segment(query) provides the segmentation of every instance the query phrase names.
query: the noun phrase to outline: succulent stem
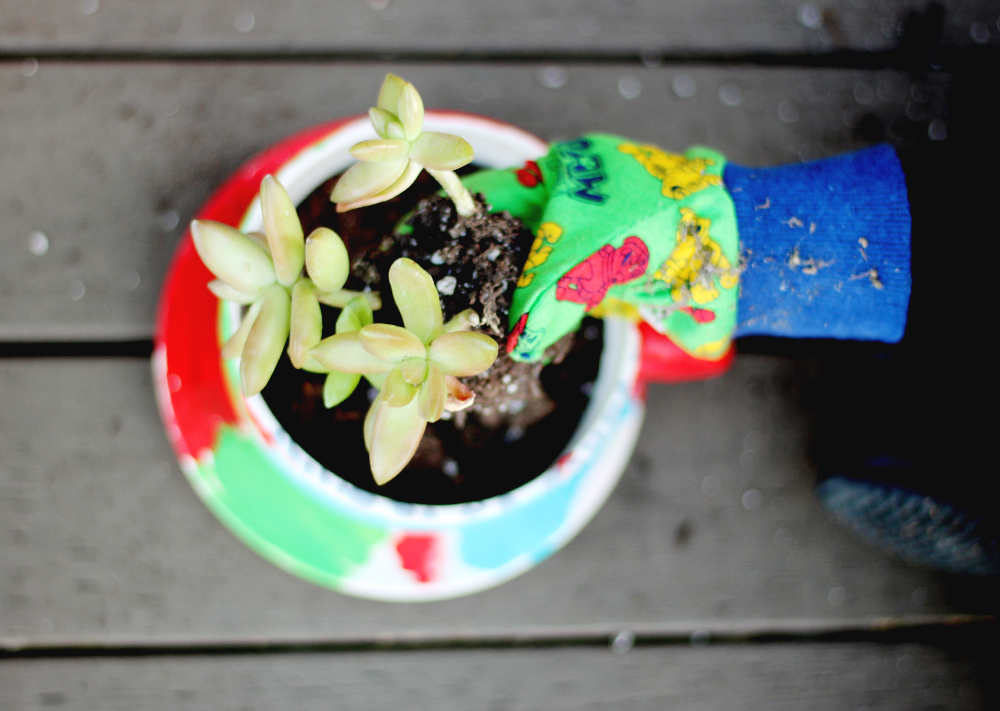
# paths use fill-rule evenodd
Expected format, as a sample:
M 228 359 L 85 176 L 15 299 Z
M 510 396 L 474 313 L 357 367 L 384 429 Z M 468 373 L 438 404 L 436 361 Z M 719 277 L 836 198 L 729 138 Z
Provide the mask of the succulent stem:
M 427 172 L 438 181 L 455 204 L 458 214 L 462 216 L 467 217 L 475 213 L 476 206 L 471 194 L 453 171 L 447 170 L 440 171 L 426 168 Z

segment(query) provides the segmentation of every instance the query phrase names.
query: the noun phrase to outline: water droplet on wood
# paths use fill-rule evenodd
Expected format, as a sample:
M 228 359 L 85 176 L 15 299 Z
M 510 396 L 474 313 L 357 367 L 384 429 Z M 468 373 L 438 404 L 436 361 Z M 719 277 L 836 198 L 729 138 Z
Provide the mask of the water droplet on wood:
M 821 12 L 817 6 L 811 3 L 806 3 L 799 6 L 797 13 L 797 18 L 800 24 L 805 27 L 811 29 L 819 29 L 823 24 L 823 17 Z
M 779 104 L 778 111 L 778 116 L 781 121 L 785 123 L 794 123 L 798 121 L 799 115 L 799 111 L 795 105 L 788 101 L 783 101 Z
M 565 86 L 568 81 L 568 73 L 566 69 L 559 66 L 551 65 L 540 68 L 536 73 L 536 79 L 542 87 L 552 89 L 557 89 Z
M 236 17 L 234 21 L 234 26 L 237 31 L 241 33 L 248 33 L 255 27 L 255 15 L 251 12 L 241 12 Z
M 673 80 L 672 85 L 672 89 L 678 98 L 691 98 L 696 94 L 697 88 L 697 83 L 693 76 L 686 74 L 678 74 Z
M 640 96 L 642 89 L 642 85 L 639 79 L 630 75 L 619 78 L 617 84 L 618 92 L 625 100 L 634 100 Z
M 738 85 L 731 83 L 726 83 L 721 86 L 719 90 L 719 99 L 722 104 L 726 106 L 736 106 L 742 103 L 742 90 Z
M 749 489 L 742 495 L 742 505 L 746 510 L 751 511 L 758 509 L 762 502 L 762 495 L 757 489 Z
M 49 249 L 49 241 L 46 235 L 40 231 L 34 231 L 29 235 L 28 246 L 31 253 L 37 256 L 41 256 L 47 253 Z

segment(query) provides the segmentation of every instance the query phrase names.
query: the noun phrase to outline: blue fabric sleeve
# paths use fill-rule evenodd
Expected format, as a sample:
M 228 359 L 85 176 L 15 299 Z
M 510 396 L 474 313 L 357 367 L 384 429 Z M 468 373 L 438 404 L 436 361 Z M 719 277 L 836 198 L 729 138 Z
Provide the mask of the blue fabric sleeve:
M 898 341 L 904 332 L 911 285 L 910 260 L 910 216 L 905 179 L 897 156 L 892 148 L 884 145 L 833 158 L 774 168 L 748 168 L 728 163 L 723 178 L 734 202 L 745 269 L 742 275 L 735 337 L 751 335 Z

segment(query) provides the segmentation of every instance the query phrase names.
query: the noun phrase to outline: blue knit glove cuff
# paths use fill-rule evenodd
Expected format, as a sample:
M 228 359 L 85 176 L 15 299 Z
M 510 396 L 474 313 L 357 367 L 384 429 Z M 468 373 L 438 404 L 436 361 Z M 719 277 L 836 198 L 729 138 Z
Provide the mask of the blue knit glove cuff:
M 885 145 L 829 159 L 773 168 L 748 168 L 728 163 L 723 178 L 735 204 L 741 248 L 746 260 L 741 285 L 736 336 L 760 335 L 805 338 L 863 339 L 896 342 L 903 336 L 911 285 L 910 262 L 910 215 L 904 176 L 895 150 Z

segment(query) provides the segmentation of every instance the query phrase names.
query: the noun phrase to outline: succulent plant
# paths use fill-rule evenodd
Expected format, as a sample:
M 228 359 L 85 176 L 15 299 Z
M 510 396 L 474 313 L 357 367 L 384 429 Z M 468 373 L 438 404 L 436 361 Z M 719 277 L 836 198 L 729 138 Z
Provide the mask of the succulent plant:
M 350 154 L 360 161 L 345 172 L 331 194 L 331 200 L 337 203 L 336 210 L 340 212 L 385 201 L 401 193 L 413 183 L 422 169 L 426 169 L 442 186 L 454 203 L 459 214 L 467 216 L 475 212 L 475 204 L 470 194 L 453 171 L 469 163 L 474 157 L 473 149 L 464 139 L 450 134 L 422 131 L 424 112 L 423 101 L 413 85 L 394 75 L 388 73 L 381 88 L 376 106 L 369 111 L 373 127 L 380 138 L 360 142 L 350 149 Z
M 361 379 L 361 374 L 335 370 L 320 363 L 310 356 L 310 363 L 318 367 L 308 368 L 315 372 L 327 372 L 323 393 L 324 407 L 331 408 L 341 403 L 354 391 Z M 351 333 L 359 331 L 364 327 L 373 323 L 373 312 L 370 304 L 364 297 L 355 297 L 342 310 L 336 322 L 335 334 Z M 385 374 L 369 373 L 364 376 L 373 386 L 380 389 L 385 378 Z
M 364 323 L 368 313 L 360 306 L 342 313 L 336 334 L 323 340 L 310 351 L 311 358 L 327 369 L 345 374 L 384 376 L 380 392 L 371 405 L 364 422 L 364 436 L 375 481 L 380 485 L 394 478 L 412 458 L 428 422 L 436 422 L 445 410 L 458 411 L 472 404 L 475 395 L 457 378 L 479 374 L 493 365 L 498 353 L 497 343 L 487 335 L 467 331 L 478 324 L 478 317 L 473 310 L 466 310 L 444 324 L 438 293 L 430 275 L 410 259 L 400 258 L 390 266 L 389 280 L 393 297 L 403 319 L 404 327 L 385 324 Z
M 297 368 L 322 371 L 323 366 L 310 359 L 310 350 L 322 337 L 321 303 L 343 308 L 360 294 L 342 289 L 349 272 L 347 251 L 338 235 L 328 228 L 318 228 L 303 241 L 303 230 L 294 206 L 284 187 L 271 175 L 262 180 L 260 196 L 264 220 L 264 233 L 246 234 L 230 226 L 213 221 L 196 220 L 191 223 L 191 232 L 196 249 L 203 262 L 217 278 L 207 286 L 217 296 L 249 307 L 236 331 L 221 351 L 224 358 L 240 357 L 241 388 L 248 397 L 259 393 L 269 380 L 287 340 L 290 359 Z M 378 294 L 368 293 L 359 295 L 374 308 L 380 307 Z M 308 276 L 303 275 L 303 265 L 308 270 Z

